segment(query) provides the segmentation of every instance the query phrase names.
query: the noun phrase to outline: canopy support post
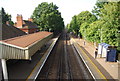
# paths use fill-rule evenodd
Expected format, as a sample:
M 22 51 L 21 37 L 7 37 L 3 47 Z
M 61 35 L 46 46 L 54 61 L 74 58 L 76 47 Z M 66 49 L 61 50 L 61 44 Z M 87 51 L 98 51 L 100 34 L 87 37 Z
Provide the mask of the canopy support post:
M 8 74 L 7 69 L 6 60 L 5 59 L 1 59 L 2 67 L 4 80 L 7 81 L 8 81 Z

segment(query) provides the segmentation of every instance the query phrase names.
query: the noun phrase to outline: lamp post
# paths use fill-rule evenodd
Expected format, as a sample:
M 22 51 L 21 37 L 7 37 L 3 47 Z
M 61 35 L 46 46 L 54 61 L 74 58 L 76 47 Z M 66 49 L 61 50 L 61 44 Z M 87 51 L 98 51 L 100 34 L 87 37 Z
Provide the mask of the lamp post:
M 120 30 L 118 30 L 118 34 L 117 38 L 118 36 L 117 40 L 118 44 L 117 51 L 117 58 L 120 63 Z M 120 80 L 120 77 L 117 78 Z M 119 71 L 120 73 L 120 70 Z
M 84 45 L 85 45 L 86 33 L 86 29 L 84 32 Z
M 102 29 L 98 29 L 100 32 L 100 43 L 102 43 Z
M 117 35 L 118 39 L 118 47 L 120 47 L 120 30 L 118 30 L 118 37 Z

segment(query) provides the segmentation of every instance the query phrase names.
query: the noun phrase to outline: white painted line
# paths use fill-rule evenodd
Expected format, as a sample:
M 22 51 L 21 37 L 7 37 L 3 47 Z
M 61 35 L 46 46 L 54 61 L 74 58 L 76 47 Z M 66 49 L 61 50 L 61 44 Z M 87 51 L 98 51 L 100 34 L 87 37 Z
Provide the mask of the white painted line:
M 30 75 L 28 77 L 26 81 L 29 81 L 30 78 L 30 81 L 31 81 L 31 79 L 34 81 L 35 81 L 39 74 L 45 63 L 52 50 L 56 43 L 59 37 L 58 37 L 54 39 L 54 41 L 48 49 L 44 56 L 42 57 L 44 58 L 40 58 L 43 60 L 40 60 L 32 71 Z
M 95 81 L 96 81 L 96 79 L 91 70 L 87 64 L 83 57 L 75 45 L 73 44 L 75 48 L 79 54 L 85 65 L 92 76 Z
M 46 57 L 44 61 L 37 74 L 35 78 L 34 77 L 34 81 L 35 81 L 39 74 L 46 61 L 52 50 L 55 45 L 57 40 L 59 39 L 57 38 L 50 48 L 51 48 Z

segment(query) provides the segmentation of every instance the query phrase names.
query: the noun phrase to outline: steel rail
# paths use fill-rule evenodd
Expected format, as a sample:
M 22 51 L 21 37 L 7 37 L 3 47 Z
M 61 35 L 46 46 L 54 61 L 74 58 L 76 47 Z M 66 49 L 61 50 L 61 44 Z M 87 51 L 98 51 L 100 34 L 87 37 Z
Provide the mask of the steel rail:
M 32 81 L 30 80 L 32 79 L 34 81 L 37 79 L 38 75 L 45 64 L 45 63 L 47 60 L 49 56 L 55 45 L 58 40 L 59 36 L 55 39 L 54 40 L 54 41 L 50 46 L 43 57 L 36 65 L 26 80 L 26 81 L 30 81 L 28 80 Z M 37 72 L 36 74 L 36 70 L 38 70 Z
M 80 53 L 76 46 L 73 44 L 74 47 L 78 53 L 80 57 L 83 61 L 88 70 L 95 81 L 96 81 L 96 79 L 89 67 L 85 61 L 83 57 Z M 75 42 L 74 39 L 73 42 Z M 72 42 L 72 41 L 71 40 L 71 42 Z
M 67 63 L 68 75 L 68 79 L 72 81 L 73 81 L 72 72 L 71 73 L 70 62 L 68 53 L 67 49 L 68 51 L 67 47 L 68 43 L 67 44 L 67 40 L 65 41 L 65 45 L 66 57 Z M 65 39 L 67 39 L 67 35 L 66 33 Z

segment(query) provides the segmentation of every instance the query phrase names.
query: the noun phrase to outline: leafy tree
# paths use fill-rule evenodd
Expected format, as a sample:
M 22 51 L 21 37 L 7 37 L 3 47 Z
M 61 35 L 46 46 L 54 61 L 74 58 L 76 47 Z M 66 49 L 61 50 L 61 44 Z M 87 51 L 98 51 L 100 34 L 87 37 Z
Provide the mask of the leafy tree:
M 77 15 L 73 16 L 70 24 L 70 28 L 72 31 L 73 32 L 77 35 L 78 35 L 79 29 L 79 27 L 77 23 L 77 16 L 75 16 Z
M 62 16 L 61 18 L 61 13 L 58 11 L 58 7 L 52 3 L 48 4 L 47 2 L 44 2 L 40 4 L 39 3 L 38 7 L 36 7 L 33 13 L 32 17 L 34 22 L 39 26 L 41 31 L 48 31 L 57 32 L 61 32 L 64 28 L 64 24 Z
M 72 32 L 76 33 L 77 36 L 78 34 L 82 35 L 80 34 L 84 35 L 83 32 L 80 32 L 80 29 L 84 28 L 83 29 L 86 29 L 84 27 L 86 26 L 83 26 L 82 24 L 84 23 L 84 25 L 87 24 L 89 24 L 96 20 L 97 20 L 96 16 L 92 14 L 88 11 L 84 11 L 79 14 L 74 16 L 73 16 L 71 21 L 70 24 L 70 28 L 69 28 Z M 82 28 L 79 27 L 81 27 L 81 24 L 82 26 Z
M 2 8 L 0 12 L 2 15 L 2 23 L 5 24 L 6 24 L 6 21 L 10 21 L 9 22 L 12 26 L 14 24 L 12 20 L 11 19 L 12 16 L 5 12 L 4 8 Z
M 105 22 L 103 26 L 102 25 L 103 32 L 102 30 L 103 34 L 102 33 L 103 36 L 103 42 L 105 42 L 111 45 L 115 45 L 118 46 L 117 37 L 118 29 L 120 29 L 120 22 L 119 24 L 120 20 L 120 5 L 119 7 L 120 2 L 109 2 L 109 3 L 104 5 L 102 9 L 100 10 L 102 14 L 100 15 L 101 19 L 101 20 Z
M 71 26 L 69 25 L 71 24 L 67 24 L 66 26 L 67 32 L 72 32 L 73 30 Z
M 107 1 L 103 0 L 105 1 L 101 0 L 97 0 L 96 4 L 95 5 L 93 10 L 92 11 L 93 14 L 95 15 L 99 18 L 101 13 L 100 9 L 103 8 L 104 4 L 107 4 L 109 2 Z
M 98 0 L 94 9 L 92 12 L 94 13 L 92 14 L 88 11 L 84 11 L 77 15 L 76 18 L 77 16 L 76 22 L 77 20 L 77 26 L 80 26 L 79 31 L 85 39 L 89 41 L 94 42 L 100 43 L 101 41 L 107 43 L 111 45 L 116 45 L 117 47 L 119 43 L 119 39 L 117 39 L 119 35 L 118 36 L 118 32 L 120 29 L 120 22 L 119 24 L 120 20 L 120 1 L 118 2 L 111 2 L 105 1 L 107 2 L 103 2 L 100 0 Z M 72 31 L 76 28 L 77 28 L 76 26 L 75 28 L 72 26 L 75 26 L 74 23 L 75 25 L 74 21 L 75 23 L 75 18 L 70 22 L 70 27 L 68 28 Z M 96 17 L 97 15 L 98 19 Z M 120 50 L 119 47 L 118 50 Z
M 83 11 L 79 14 L 78 14 L 77 18 L 77 22 L 80 28 L 79 27 L 79 31 L 83 38 L 84 36 L 85 40 L 87 36 L 86 33 L 87 35 L 86 31 L 89 26 L 89 24 L 97 20 L 97 17 L 89 12 L 90 11 Z
M 100 43 L 102 39 L 101 36 L 102 38 L 102 34 L 101 29 L 103 25 L 104 21 L 100 20 L 98 20 L 90 24 L 89 25 L 89 26 L 86 31 L 87 31 L 87 40 L 93 42 Z
M 82 23 L 80 27 L 80 30 L 79 31 L 84 39 L 87 39 L 87 28 L 89 28 L 89 23 L 85 22 L 86 23 Z
M 118 46 L 118 43 L 117 38 L 118 34 L 117 33 L 120 28 L 120 23 L 119 25 L 120 19 L 120 2 L 97 2 L 97 6 L 95 10 L 93 11 L 97 11 L 96 12 L 99 17 L 98 21 L 96 21 L 90 24 L 85 22 L 84 20 L 86 19 L 82 19 L 82 17 L 81 16 L 85 15 L 84 14 L 82 15 L 81 13 L 80 17 L 81 17 L 80 19 L 83 21 L 79 21 L 81 25 L 80 26 L 80 31 L 82 34 L 82 35 L 86 37 L 86 39 L 92 42 L 97 41 L 95 42 L 99 43 L 101 39 L 102 43 L 103 42 L 107 43 L 111 45 L 115 45 Z M 84 21 L 84 23 L 81 22 Z
M 89 23 L 93 23 L 92 22 L 97 20 L 96 16 L 92 14 L 88 11 L 82 11 L 81 13 L 77 15 L 78 26 L 79 25 L 80 25 L 85 22 Z

